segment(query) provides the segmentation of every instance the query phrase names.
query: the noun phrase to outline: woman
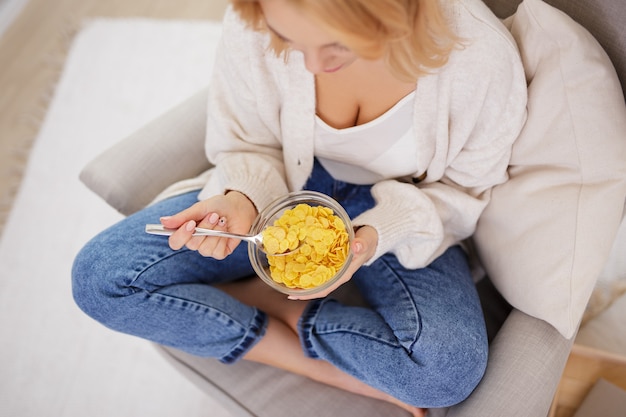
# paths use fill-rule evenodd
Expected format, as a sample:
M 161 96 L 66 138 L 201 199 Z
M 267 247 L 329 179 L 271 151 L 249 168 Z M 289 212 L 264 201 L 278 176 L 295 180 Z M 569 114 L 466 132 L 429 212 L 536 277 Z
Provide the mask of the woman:
M 398 404 L 417 416 L 426 408 L 454 405 L 467 397 L 479 382 L 486 366 L 487 344 L 481 311 L 461 241 L 470 236 L 494 186 L 505 181 L 511 146 L 525 120 L 526 89 L 522 67 L 512 38 L 480 0 L 235 0 L 224 20 L 222 45 L 216 59 L 209 100 L 206 155 L 216 166 L 207 175 L 201 191 L 168 197 L 119 223 L 92 240 L 78 255 L 73 270 L 74 298 L 86 313 L 113 329 L 228 363 L 244 359 L 276 366 L 340 388 Z M 310 297 L 288 300 L 254 278 L 245 247 L 238 240 L 190 236 L 196 226 L 246 233 L 258 213 L 278 196 L 300 189 L 318 190 L 337 199 L 351 216 L 356 231 L 351 267 L 335 287 Z M 370 308 L 346 306 L 333 299 L 332 291 L 349 280 L 355 284 Z M 159 221 L 168 228 L 178 229 L 169 239 L 143 234 L 144 224 Z

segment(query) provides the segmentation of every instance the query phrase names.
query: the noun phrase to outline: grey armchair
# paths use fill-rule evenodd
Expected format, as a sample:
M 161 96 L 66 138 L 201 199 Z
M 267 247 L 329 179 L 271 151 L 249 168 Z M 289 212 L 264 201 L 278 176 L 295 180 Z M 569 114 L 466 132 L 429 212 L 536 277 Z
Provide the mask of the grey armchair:
M 466 417 L 505 416 L 546 417 L 573 341 L 564 338 L 549 324 L 510 307 L 485 278 L 478 284 L 490 333 L 490 356 L 486 375 L 474 393 L 463 403 L 446 410 L 430 410 L 431 416 Z M 205 134 L 206 90 L 203 90 L 99 156 L 81 171 L 81 179 L 86 185 L 123 214 L 128 215 L 150 203 L 161 191 L 178 181 L 197 176 L 210 167 L 203 153 Z M 218 399 L 237 416 L 245 417 L 406 416 L 406 412 L 390 404 L 354 395 L 269 367 L 244 361 L 233 365 L 224 365 L 214 360 L 196 357 L 172 349 L 157 346 L 164 356 L 209 395 Z M 623 86 L 626 81 L 626 32 L 622 23 L 626 21 L 626 3 L 622 0 L 546 0 L 551 4 L 563 10 L 589 30 L 599 41 L 611 57 Z M 500 18 L 513 13 L 521 0 L 484 0 Z

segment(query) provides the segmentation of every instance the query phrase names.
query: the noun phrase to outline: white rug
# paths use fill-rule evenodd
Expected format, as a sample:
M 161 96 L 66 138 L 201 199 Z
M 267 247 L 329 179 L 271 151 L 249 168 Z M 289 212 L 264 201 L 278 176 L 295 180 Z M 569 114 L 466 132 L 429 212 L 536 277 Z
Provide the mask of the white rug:
M 121 217 L 82 185 L 78 179 L 79 170 L 98 153 L 207 84 L 220 27 L 217 23 L 203 21 L 103 20 L 88 21 L 75 39 L 55 95 L 34 147 L 22 186 L 0 243 L 0 416 L 15 417 L 85 417 L 202 416 L 225 417 L 230 415 L 167 365 L 148 342 L 112 332 L 93 321 L 78 310 L 71 297 L 70 270 L 74 255 L 91 236 Z

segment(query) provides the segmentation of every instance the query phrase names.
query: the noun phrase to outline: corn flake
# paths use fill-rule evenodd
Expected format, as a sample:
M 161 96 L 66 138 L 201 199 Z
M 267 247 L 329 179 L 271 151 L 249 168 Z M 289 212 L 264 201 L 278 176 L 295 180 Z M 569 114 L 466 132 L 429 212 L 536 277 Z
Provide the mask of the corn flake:
M 330 208 L 321 206 L 311 206 L 307 204 L 298 204 L 295 208 L 286 210 L 281 217 L 263 231 L 263 240 L 270 267 L 270 274 L 273 280 L 290 288 L 299 288 L 304 289 L 317 287 L 331 279 L 339 270 L 345 262 L 349 251 L 349 237 L 344 223 Z M 271 256 L 299 248 L 299 250 L 285 255 Z

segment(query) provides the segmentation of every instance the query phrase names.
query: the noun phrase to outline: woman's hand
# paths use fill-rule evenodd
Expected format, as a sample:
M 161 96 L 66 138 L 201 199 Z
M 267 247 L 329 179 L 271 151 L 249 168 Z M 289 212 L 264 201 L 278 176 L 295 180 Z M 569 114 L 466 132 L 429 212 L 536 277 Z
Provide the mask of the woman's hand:
M 245 195 L 235 191 L 231 191 L 224 195 L 220 195 L 201 201 L 174 215 L 161 218 L 161 223 L 168 229 L 179 229 L 169 237 L 169 246 L 176 251 L 184 246 L 191 250 L 195 250 L 204 256 L 223 259 L 233 251 L 241 241 L 237 239 L 220 237 L 192 236 L 195 227 L 227 231 L 242 234 L 248 233 L 257 213 L 255 206 Z
M 372 226 L 363 226 L 357 230 L 351 248 L 353 256 L 350 265 L 341 278 L 334 284 L 330 287 L 320 292 L 304 296 L 300 296 L 290 295 L 288 298 L 292 300 L 306 300 L 325 297 L 326 296 L 351 279 L 354 273 L 374 255 L 377 246 L 378 238 L 378 233 Z

